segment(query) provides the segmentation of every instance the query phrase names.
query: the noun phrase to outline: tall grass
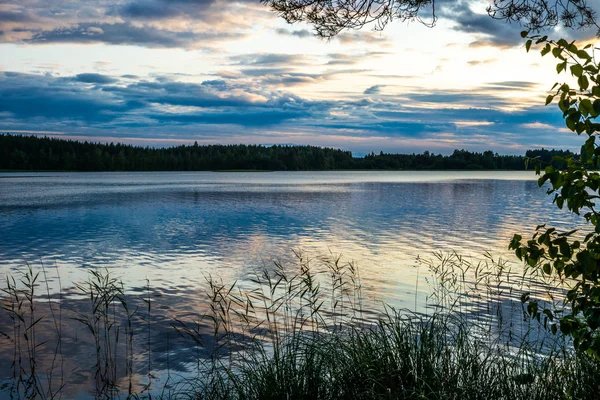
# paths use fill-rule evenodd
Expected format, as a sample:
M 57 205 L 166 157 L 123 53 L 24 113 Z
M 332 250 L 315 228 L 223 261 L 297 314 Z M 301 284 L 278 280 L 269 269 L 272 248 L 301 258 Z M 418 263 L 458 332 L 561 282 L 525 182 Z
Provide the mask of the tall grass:
M 153 313 L 157 300 L 151 300 L 149 282 L 140 307 L 131 305 L 121 282 L 106 272 L 92 271 L 88 281 L 77 285 L 89 304 L 70 321 L 86 327 L 95 347 L 93 394 L 96 398 L 281 399 L 380 399 L 600 399 L 600 362 L 586 355 L 575 352 L 567 338 L 549 334 L 546 326 L 530 317 L 519 301 L 522 294 L 545 300 L 552 307 L 554 298 L 560 298 L 561 283 L 543 281 L 529 271 L 511 271 L 510 265 L 489 256 L 481 263 L 453 254 L 437 254 L 430 260 L 420 260 L 416 292 L 430 293 L 424 298 L 415 297 L 415 310 L 395 309 L 363 294 L 363 283 L 356 265 L 332 254 L 312 259 L 297 251 L 294 263 L 265 266 L 247 281 L 227 283 L 213 276 L 206 276 L 205 300 L 195 316 L 172 318 L 173 330 L 189 344 L 185 351 L 195 351 L 195 374 L 181 378 L 169 376 L 163 387 L 152 386 L 155 379 L 151 361 Z M 13 398 L 59 398 L 68 382 L 48 384 L 59 375 L 46 372 L 42 378 L 37 363 L 37 320 L 35 292 L 39 278 L 30 268 L 20 282 L 8 279 L 2 306 L 13 322 L 12 333 L 4 336 L 15 348 L 13 384 L 9 391 Z M 62 321 L 57 321 L 58 310 L 52 313 L 56 334 L 60 336 Z M 167 333 L 167 361 L 170 352 Z
M 488 256 L 487 261 L 474 263 L 456 254 L 437 254 L 432 261 L 423 260 L 430 291 L 424 311 L 398 310 L 386 306 L 378 313 L 365 318 L 362 308 L 360 279 L 352 263 L 341 264 L 339 258 L 325 259 L 314 270 L 308 261 L 299 256 L 299 271 L 295 274 L 277 269 L 274 274 L 265 273 L 254 283 L 261 288 L 259 306 L 262 321 L 268 324 L 266 333 L 256 332 L 243 351 L 238 351 L 239 363 L 219 363 L 214 375 L 196 385 L 193 396 L 209 399 L 349 399 L 542 399 L 548 397 L 570 399 L 598 399 L 600 391 L 600 363 L 586 355 L 574 352 L 567 338 L 549 335 L 543 325 L 529 317 L 518 300 L 523 292 L 549 300 L 561 289 L 553 282 L 542 282 L 529 271 L 518 274 L 510 270 L 508 264 Z M 248 309 L 257 310 L 255 303 L 251 300 Z M 284 309 L 281 322 L 278 311 Z

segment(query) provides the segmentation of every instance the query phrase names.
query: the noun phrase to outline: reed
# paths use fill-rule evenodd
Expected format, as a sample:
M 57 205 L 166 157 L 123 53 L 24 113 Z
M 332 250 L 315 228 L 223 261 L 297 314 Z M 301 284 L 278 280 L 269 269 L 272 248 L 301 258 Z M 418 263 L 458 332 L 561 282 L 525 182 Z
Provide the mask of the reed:
M 419 276 L 414 291 L 430 293 L 422 303 L 415 295 L 415 310 L 395 309 L 362 295 L 363 283 L 356 265 L 335 254 L 312 258 L 295 251 L 295 263 L 266 265 L 247 281 L 227 283 L 216 277 L 206 276 L 205 297 L 197 314 L 172 319 L 173 331 L 196 353 L 195 373 L 184 378 L 170 375 L 162 387 L 156 384 L 156 373 L 166 374 L 152 361 L 158 351 L 151 346 L 158 340 L 167 340 L 166 353 L 170 353 L 170 335 L 162 339 L 152 335 L 157 319 L 153 314 L 157 299 L 152 299 L 150 281 L 138 301 L 126 294 L 122 283 L 107 271 L 91 271 L 88 280 L 77 285 L 77 293 L 87 298 L 87 304 L 72 320 L 86 328 L 95 353 L 93 398 L 282 399 L 347 399 L 509 399 L 599 399 L 600 362 L 573 349 L 568 338 L 548 333 L 548 321 L 533 320 L 519 300 L 523 294 L 544 300 L 548 307 L 561 305 L 552 301 L 568 282 L 546 282 L 533 271 L 512 271 L 510 265 L 489 255 L 480 262 L 454 254 L 434 254 L 431 258 L 418 260 Z M 60 398 L 64 393 L 62 341 L 62 296 L 57 303 L 50 301 L 50 288 L 46 285 L 46 296 L 36 300 L 36 290 L 47 277 L 44 268 L 42 277 L 29 268 L 18 281 L 9 277 L 1 304 L 12 322 L 11 331 L 2 335 L 14 346 L 13 380 L 7 391 L 14 398 Z M 55 337 L 51 346 L 38 340 L 39 325 L 48 317 Z M 41 348 L 54 353 L 50 370 L 41 372 L 38 361 Z M 51 302 L 44 315 L 38 315 L 39 299 Z

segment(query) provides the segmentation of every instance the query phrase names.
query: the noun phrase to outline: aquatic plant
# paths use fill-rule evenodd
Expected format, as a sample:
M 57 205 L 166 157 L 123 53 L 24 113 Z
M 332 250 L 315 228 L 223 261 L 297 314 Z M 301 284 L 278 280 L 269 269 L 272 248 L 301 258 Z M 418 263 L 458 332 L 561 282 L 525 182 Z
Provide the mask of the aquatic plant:
M 196 349 L 195 374 L 169 377 L 159 386 L 154 374 L 165 374 L 150 361 L 161 354 L 151 345 L 159 339 L 151 334 L 158 319 L 153 314 L 159 300 L 153 299 L 150 283 L 134 298 L 126 293 L 121 282 L 108 271 L 93 271 L 86 282 L 78 284 L 76 293 L 88 304 L 78 308 L 76 316 L 65 324 L 59 311 L 62 303 L 52 303 L 53 314 L 40 315 L 36 308 L 51 300 L 50 291 L 36 299 L 36 289 L 46 278 L 28 269 L 20 280 L 8 279 L 2 306 L 13 322 L 13 333 L 3 335 L 15 348 L 15 368 L 12 383 L 3 389 L 14 398 L 61 398 L 70 382 L 61 380 L 60 362 L 54 363 L 52 371 L 39 372 L 41 350 L 58 360 L 64 355 L 51 352 L 61 347 L 38 341 L 39 326 L 54 318 L 44 336 L 54 335 L 59 342 L 62 329 L 73 322 L 85 327 L 94 349 L 92 397 L 103 398 L 277 399 L 282 398 L 364 399 L 379 398 L 478 399 L 485 398 L 540 399 L 550 397 L 569 399 L 597 398 L 600 362 L 574 349 L 568 337 L 553 334 L 521 305 L 519 294 L 526 290 L 537 300 L 551 302 L 552 295 L 560 299 L 555 282 L 543 280 L 544 276 L 512 269 L 508 263 L 489 256 L 480 262 L 454 254 L 435 254 L 429 259 L 419 259 L 417 291 L 429 292 L 423 305 L 417 302 L 415 310 L 395 309 L 363 296 L 359 268 L 336 255 L 312 258 L 296 251 L 296 263 L 265 265 L 249 281 L 228 283 L 206 275 L 205 299 L 196 314 L 172 319 L 173 330 L 189 344 L 181 351 Z M 166 353 L 170 352 L 167 336 Z

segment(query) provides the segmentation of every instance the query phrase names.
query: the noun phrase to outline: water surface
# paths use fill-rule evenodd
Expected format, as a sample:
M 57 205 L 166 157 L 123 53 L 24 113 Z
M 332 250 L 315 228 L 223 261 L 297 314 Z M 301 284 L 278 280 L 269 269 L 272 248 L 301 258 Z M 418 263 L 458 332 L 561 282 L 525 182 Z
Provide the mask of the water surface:
M 356 261 L 363 272 L 372 278 L 371 284 L 401 302 L 406 275 L 412 275 L 415 258 L 439 250 L 479 255 L 487 251 L 499 256 L 510 256 L 505 247 L 513 233 L 529 231 L 541 222 L 570 226 L 576 222 L 575 218 L 553 206 L 549 197 L 538 187 L 533 172 L 408 172 L 384 172 L 162 173 L 73 173 L 1 174 L 0 187 L 0 274 L 39 263 L 58 264 L 64 281 L 75 281 L 82 278 L 88 268 L 108 267 L 124 279 L 127 285 L 140 286 L 148 279 L 160 286 L 192 286 L 207 273 L 217 273 L 225 278 L 243 279 L 249 268 L 260 266 L 261 262 L 288 256 L 291 249 L 299 249 L 314 256 L 330 251 Z
M 246 282 L 254 270 L 275 260 L 289 261 L 294 249 L 313 257 L 329 253 L 342 254 L 344 259 L 354 261 L 360 270 L 366 295 L 400 307 L 411 307 L 415 302 L 415 291 L 424 290 L 416 284 L 418 255 L 428 257 L 435 251 L 454 251 L 477 258 L 488 252 L 496 257 L 513 258 L 506 246 L 514 233 L 529 234 L 539 223 L 547 223 L 569 230 L 582 221 L 551 204 L 551 199 L 538 186 L 533 172 L 297 172 L 241 173 L 191 172 L 179 173 L 0 173 L 0 275 L 16 274 L 30 265 L 35 269 L 44 264 L 51 272 L 49 291 L 55 293 L 85 279 L 90 269 L 107 268 L 122 280 L 129 291 L 140 292 L 150 282 L 153 297 L 161 298 L 165 311 L 161 323 L 164 331 L 169 329 L 171 314 L 188 312 L 200 306 L 199 294 L 208 274 L 221 277 L 228 282 Z M 72 338 L 79 338 L 86 329 L 73 327 Z

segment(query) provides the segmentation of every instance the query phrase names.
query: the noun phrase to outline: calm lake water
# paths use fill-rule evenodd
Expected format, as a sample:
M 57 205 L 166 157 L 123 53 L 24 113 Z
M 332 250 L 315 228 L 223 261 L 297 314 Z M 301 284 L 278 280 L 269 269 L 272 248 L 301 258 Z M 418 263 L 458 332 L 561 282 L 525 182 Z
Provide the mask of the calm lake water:
M 217 274 L 225 279 L 244 279 L 249 270 L 274 259 L 286 259 L 295 248 L 315 257 L 330 252 L 343 254 L 345 259 L 356 261 L 369 286 L 397 305 L 406 299 L 405 292 L 411 290 L 416 256 L 428 256 L 436 249 L 480 256 L 487 250 L 496 256 L 512 257 L 506 246 L 514 233 L 529 232 L 539 223 L 570 227 L 577 222 L 576 218 L 552 205 L 551 199 L 537 184 L 533 172 L 408 172 L 284 172 L 262 173 L 50 173 L 0 174 L 0 275 L 22 269 L 28 264 L 58 265 L 62 279 L 66 283 L 84 279 L 89 268 L 111 268 L 129 287 L 144 286 L 147 278 L 157 287 L 179 289 L 204 281 L 203 274 Z
M 85 279 L 90 269 L 106 268 L 123 280 L 125 287 L 132 292 L 142 291 L 149 279 L 153 295 L 165 303 L 164 330 L 169 329 L 169 318 L 194 308 L 207 274 L 222 277 L 225 282 L 244 281 L 261 265 L 292 258 L 292 250 L 299 250 L 311 257 L 334 253 L 356 262 L 361 273 L 366 296 L 382 300 L 399 307 L 411 307 L 415 301 L 417 256 L 428 257 L 435 251 L 453 251 L 480 259 L 485 252 L 512 260 L 514 255 L 506 249 L 513 233 L 530 234 L 538 223 L 548 223 L 559 228 L 570 229 L 580 222 L 576 217 L 557 209 L 537 183 L 534 172 L 297 172 L 241 173 L 190 172 L 178 173 L 0 173 L 0 275 L 17 274 L 29 264 L 35 270 L 43 263 L 49 271 L 49 292 L 55 293 Z M 85 327 L 72 327 L 71 337 L 77 338 L 84 334 Z M 5 377 L 10 364 L 4 361 L 0 369 Z M 86 365 L 73 366 L 84 376 Z M 189 361 L 181 359 L 180 370 Z

